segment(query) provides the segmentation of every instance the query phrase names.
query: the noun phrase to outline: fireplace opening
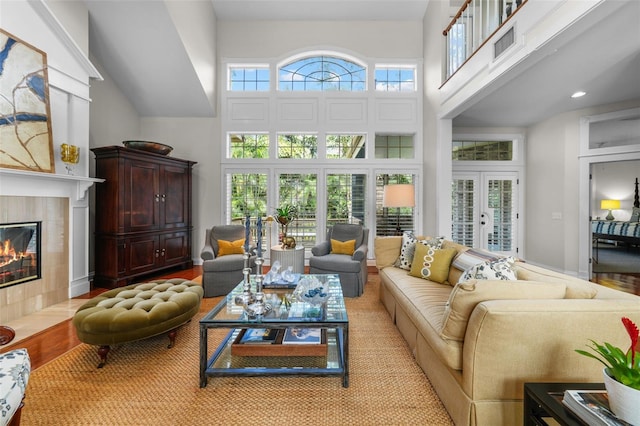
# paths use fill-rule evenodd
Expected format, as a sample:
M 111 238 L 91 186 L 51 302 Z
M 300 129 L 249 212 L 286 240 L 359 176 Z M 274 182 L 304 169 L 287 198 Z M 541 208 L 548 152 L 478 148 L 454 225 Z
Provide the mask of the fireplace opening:
M 2 288 L 21 283 L 41 278 L 41 261 L 40 256 L 41 250 L 41 222 L 29 222 L 27 223 L 16 223 L 0 224 L 0 288 Z

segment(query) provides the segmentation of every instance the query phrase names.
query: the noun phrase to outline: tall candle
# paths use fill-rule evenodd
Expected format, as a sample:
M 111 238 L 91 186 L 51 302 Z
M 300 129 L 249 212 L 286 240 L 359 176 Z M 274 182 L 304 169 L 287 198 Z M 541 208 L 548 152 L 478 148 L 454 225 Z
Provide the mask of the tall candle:
M 250 216 L 246 215 L 245 230 L 245 241 L 244 246 L 245 252 L 249 252 L 250 229 Z
M 262 221 L 261 216 L 258 216 L 257 223 L 257 257 L 262 257 Z

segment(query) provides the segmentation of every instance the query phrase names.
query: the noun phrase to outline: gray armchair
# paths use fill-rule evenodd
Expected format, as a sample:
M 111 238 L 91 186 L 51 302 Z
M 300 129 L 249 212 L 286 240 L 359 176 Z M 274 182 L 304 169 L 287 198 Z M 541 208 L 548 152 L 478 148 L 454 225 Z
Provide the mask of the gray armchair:
M 238 284 L 243 280 L 244 258 L 242 254 L 229 254 L 222 256 L 218 256 L 219 250 L 218 240 L 235 241 L 245 238 L 245 227 L 241 225 L 220 225 L 206 230 L 205 245 L 200 254 L 203 261 L 203 270 L 202 283 L 204 291 L 204 297 L 213 297 L 227 294 Z M 249 265 L 252 274 L 256 274 L 255 254 L 251 254 L 249 261 Z M 253 253 L 254 246 L 250 239 L 250 252 Z
M 313 256 L 309 259 L 310 274 L 338 274 L 342 285 L 344 297 L 358 297 L 363 293 L 365 284 L 367 280 L 367 266 L 368 236 L 369 230 L 361 225 L 351 224 L 336 224 L 328 230 L 326 240 L 311 248 Z M 343 241 L 355 240 L 355 250 L 353 255 L 337 254 L 331 253 L 331 239 Z

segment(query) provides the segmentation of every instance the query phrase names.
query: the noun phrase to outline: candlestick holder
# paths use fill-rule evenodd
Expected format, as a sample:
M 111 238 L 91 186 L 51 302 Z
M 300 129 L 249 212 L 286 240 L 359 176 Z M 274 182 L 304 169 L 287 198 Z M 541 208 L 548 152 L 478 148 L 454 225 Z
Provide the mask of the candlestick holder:
M 243 274 L 244 278 L 243 285 L 243 294 L 236 296 L 235 301 L 236 305 L 240 305 L 244 307 L 253 304 L 255 301 L 255 296 L 251 290 L 251 286 L 250 277 L 251 269 L 249 266 L 250 253 L 246 252 L 243 253 L 244 263 Z
M 243 306 L 249 317 L 254 318 L 263 316 L 271 312 L 273 308 L 271 304 L 265 301 L 263 290 L 263 278 L 262 271 L 263 257 L 257 257 L 255 262 L 257 270 L 256 277 L 256 291 L 253 302 L 244 304 Z

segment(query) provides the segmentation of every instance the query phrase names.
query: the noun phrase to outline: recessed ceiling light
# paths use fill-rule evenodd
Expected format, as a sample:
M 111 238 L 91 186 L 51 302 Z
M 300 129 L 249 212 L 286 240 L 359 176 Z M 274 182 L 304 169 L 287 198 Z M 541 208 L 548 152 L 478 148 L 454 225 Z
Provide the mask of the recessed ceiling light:
M 577 91 L 571 95 L 571 98 L 579 98 L 587 94 L 583 91 Z

